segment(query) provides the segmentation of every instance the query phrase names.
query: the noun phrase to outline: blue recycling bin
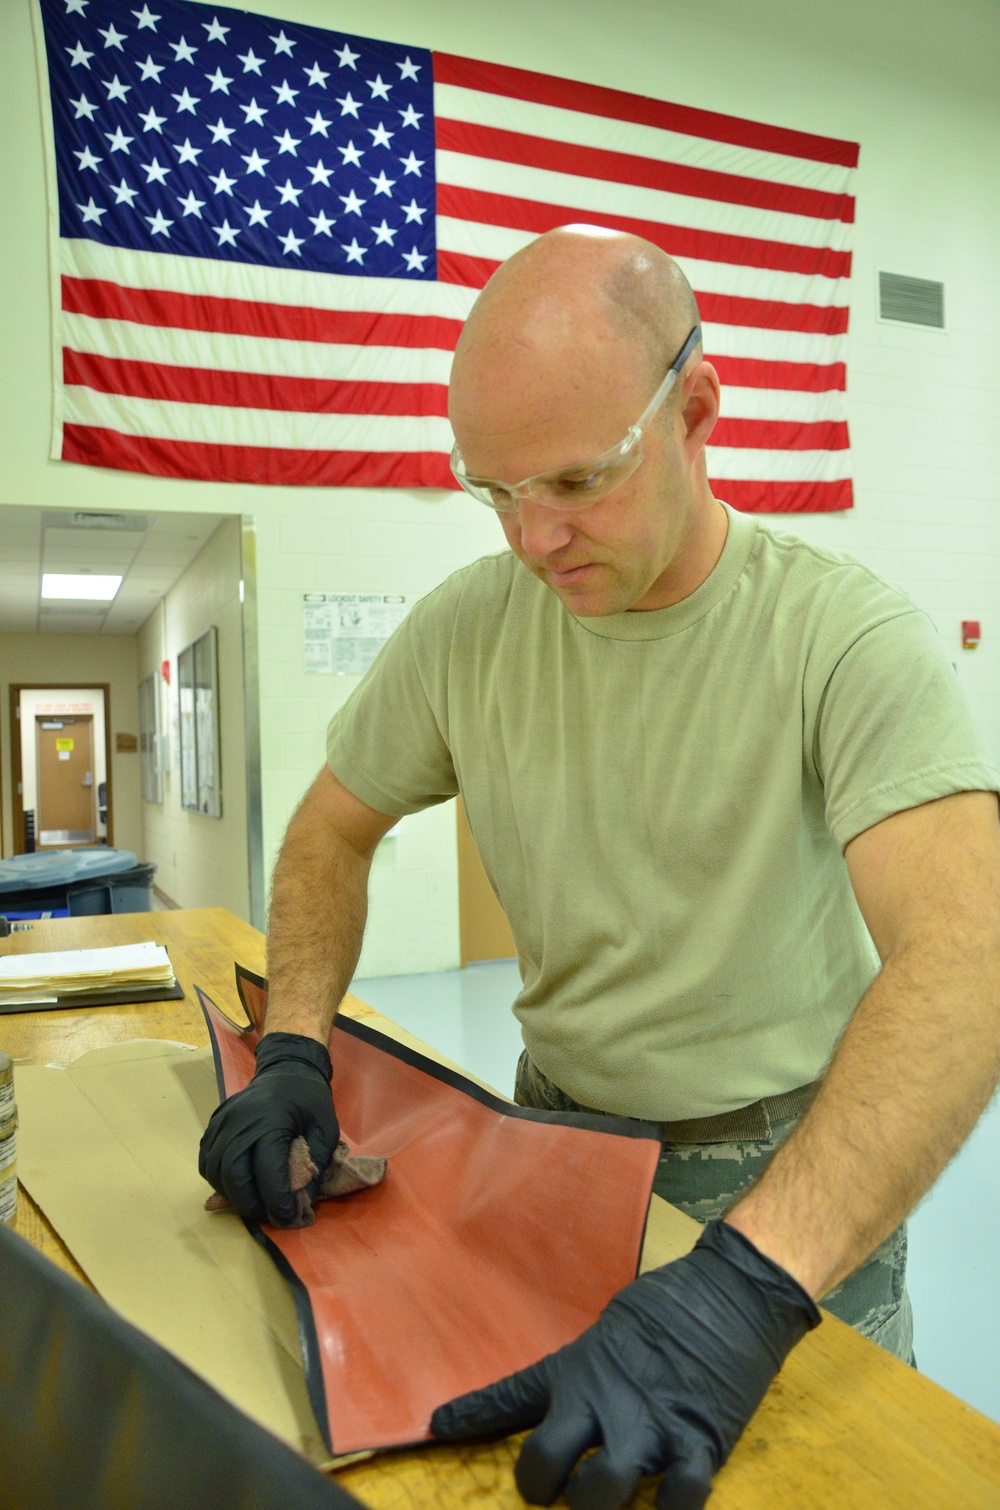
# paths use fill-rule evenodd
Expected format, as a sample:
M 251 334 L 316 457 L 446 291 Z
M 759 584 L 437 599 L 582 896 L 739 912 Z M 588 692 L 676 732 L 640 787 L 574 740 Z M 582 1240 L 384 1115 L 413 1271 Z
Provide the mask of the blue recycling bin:
M 148 911 L 153 909 L 152 886 L 156 865 L 138 862 L 132 851 L 101 847 L 30 853 L 0 862 L 0 913 L 11 919 L 39 918 L 43 916 L 73 916 Z

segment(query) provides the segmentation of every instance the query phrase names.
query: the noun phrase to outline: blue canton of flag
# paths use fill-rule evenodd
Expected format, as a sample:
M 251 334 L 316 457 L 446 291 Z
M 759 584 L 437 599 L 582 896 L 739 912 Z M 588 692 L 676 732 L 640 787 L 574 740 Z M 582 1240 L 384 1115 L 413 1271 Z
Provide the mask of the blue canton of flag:
M 119 0 L 41 0 L 48 58 L 61 233 L 124 248 L 353 275 L 432 280 L 436 279 L 433 85 L 430 53 L 227 9 L 167 0 L 125 11 Z

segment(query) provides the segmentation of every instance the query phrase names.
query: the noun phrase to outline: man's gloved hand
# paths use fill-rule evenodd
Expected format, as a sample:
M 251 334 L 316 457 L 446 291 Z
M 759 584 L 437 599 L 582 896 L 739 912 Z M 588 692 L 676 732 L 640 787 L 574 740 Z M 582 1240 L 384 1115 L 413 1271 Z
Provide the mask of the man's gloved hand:
M 687 1256 L 638 1278 L 613 1297 L 596 1322 L 573 1343 L 493 1385 L 440 1406 L 431 1417 L 431 1430 L 445 1442 L 512 1432 L 542 1423 L 524 1442 L 515 1471 L 518 1488 L 528 1503 L 550 1505 L 564 1489 L 572 1510 L 614 1510 L 628 1500 L 642 1474 L 665 1473 L 656 1502 L 660 1510 L 699 1510 L 710 1492 L 711 1479 L 728 1456 L 790 1349 L 821 1319 L 815 1304 L 792 1276 L 760 1252 L 734 1226 L 713 1221 Z M 568 1480 L 580 1456 L 595 1446 L 601 1448 Z
M 331 1094 L 332 1065 L 327 1049 L 316 1040 L 301 1034 L 275 1032 L 264 1035 L 256 1047 L 256 1074 L 247 1086 L 221 1103 L 212 1116 L 200 1143 L 199 1172 L 243 1217 L 285 1227 L 297 1222 L 299 1207 L 289 1181 L 289 1150 L 294 1138 L 305 1136 L 313 1162 L 320 1172 L 326 1170 L 339 1139 L 339 1126 Z

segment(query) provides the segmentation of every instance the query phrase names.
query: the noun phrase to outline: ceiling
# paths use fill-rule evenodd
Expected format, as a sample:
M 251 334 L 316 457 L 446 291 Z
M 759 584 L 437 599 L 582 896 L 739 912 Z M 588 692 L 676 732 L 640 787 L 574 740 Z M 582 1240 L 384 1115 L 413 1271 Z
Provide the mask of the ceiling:
M 34 633 L 41 632 L 131 634 L 137 632 L 227 515 L 189 513 L 127 514 L 4 506 L 0 508 L 0 632 Z M 117 596 L 110 603 L 40 600 L 42 572 L 123 575 Z

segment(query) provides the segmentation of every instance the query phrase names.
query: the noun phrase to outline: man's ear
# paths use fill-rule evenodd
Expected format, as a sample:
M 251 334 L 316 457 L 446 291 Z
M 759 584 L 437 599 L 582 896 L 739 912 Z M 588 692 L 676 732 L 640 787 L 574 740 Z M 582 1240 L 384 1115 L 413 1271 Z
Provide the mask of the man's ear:
M 718 419 L 721 405 L 721 386 L 715 367 L 709 362 L 703 360 L 686 378 L 681 400 L 682 406 L 681 411 L 684 427 L 683 446 L 691 465 L 706 445 Z

